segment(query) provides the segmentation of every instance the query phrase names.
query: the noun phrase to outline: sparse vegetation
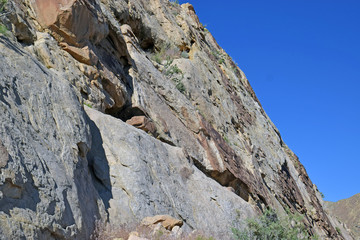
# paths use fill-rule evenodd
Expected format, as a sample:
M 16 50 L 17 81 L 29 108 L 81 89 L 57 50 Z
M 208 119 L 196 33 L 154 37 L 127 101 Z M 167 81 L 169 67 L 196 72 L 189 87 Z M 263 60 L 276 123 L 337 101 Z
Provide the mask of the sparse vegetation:
M 0 24 L 0 34 L 5 34 L 7 31 L 7 29 L 4 25 Z
M 167 71 L 165 73 L 166 76 L 171 76 L 175 74 L 182 74 L 182 70 L 178 68 L 179 67 L 175 64 L 173 65 L 171 65 Z
M 151 56 L 151 59 L 159 64 L 163 64 L 161 63 L 165 60 L 168 62 L 172 61 L 173 59 L 178 58 L 180 57 L 180 53 L 179 48 L 170 44 L 163 44 L 161 45 L 160 45 L 158 50 Z
M 326 198 L 325 197 L 324 193 L 319 191 L 319 187 L 318 189 L 317 185 L 314 184 L 316 191 L 318 191 L 322 199 Z
M 220 54 L 220 52 L 216 50 L 214 50 L 211 52 L 212 54 L 215 58 L 219 58 Z
M 324 200 L 325 196 L 321 191 L 320 193 L 321 196 Z
M 212 54 L 218 62 L 218 64 L 224 64 L 225 62 L 225 55 L 221 53 L 221 52 L 217 50 L 214 50 L 211 52 Z
M 248 219 L 246 223 L 246 227 L 242 229 L 233 228 L 232 231 L 234 235 L 235 239 L 244 240 L 266 240 L 279 239 L 294 240 L 309 239 L 309 235 L 303 222 L 303 216 L 299 214 L 291 214 L 289 211 L 287 216 L 280 218 L 278 216 L 273 210 L 269 209 L 264 211 L 263 215 L 258 218 Z
M 5 5 L 7 2 L 7 0 L 0 0 L 0 13 L 3 12 Z
M 184 85 L 180 80 L 176 85 L 176 87 L 180 92 L 184 94 L 186 91 L 186 89 Z
M 176 5 L 174 6 L 180 5 L 179 0 L 170 0 L 170 2 L 172 5 Z
M 335 228 L 339 235 L 340 234 L 341 236 L 341 229 L 339 227 L 335 227 Z
M 197 235 L 196 240 L 216 240 L 212 237 L 209 237 L 209 238 L 202 236 L 198 236 Z
M 176 64 L 172 65 L 172 60 L 165 65 L 165 69 L 166 69 L 164 74 L 168 77 L 172 79 L 171 80 L 175 82 L 177 90 L 184 94 L 186 91 L 185 85 L 182 83 L 182 79 L 184 78 L 183 72 L 182 71 Z
M 85 103 L 83 104 L 90 108 L 92 108 L 92 105 L 88 103 Z
M 7 2 L 7 0 L 0 0 L 0 17 L 5 7 L 5 5 Z M 7 31 L 7 29 L 4 25 L 0 23 L 0 34 L 5 34 Z

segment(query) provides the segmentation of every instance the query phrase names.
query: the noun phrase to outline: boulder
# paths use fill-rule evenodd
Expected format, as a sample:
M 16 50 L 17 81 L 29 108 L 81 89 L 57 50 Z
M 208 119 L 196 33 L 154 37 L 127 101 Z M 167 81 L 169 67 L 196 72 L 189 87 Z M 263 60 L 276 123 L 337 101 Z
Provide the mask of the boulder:
M 176 219 L 168 215 L 156 215 L 156 216 L 144 218 L 141 222 L 142 225 L 147 226 L 153 226 L 159 223 L 166 229 L 171 231 L 175 226 L 181 227 L 183 225 L 183 221 L 181 220 Z

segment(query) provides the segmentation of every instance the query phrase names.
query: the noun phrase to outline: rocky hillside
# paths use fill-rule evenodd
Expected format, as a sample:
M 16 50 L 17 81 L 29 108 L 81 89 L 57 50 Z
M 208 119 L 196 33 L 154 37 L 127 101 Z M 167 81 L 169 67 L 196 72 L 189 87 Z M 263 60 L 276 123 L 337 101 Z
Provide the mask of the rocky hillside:
M 355 239 L 360 239 L 360 193 L 359 193 L 347 199 L 344 199 L 337 202 L 326 202 L 325 204 L 325 208 L 330 214 L 334 216 L 342 222 L 346 224 L 346 226 L 350 228 L 355 237 Z
M 136 224 L 146 217 L 163 214 L 181 220 L 184 233 L 195 229 L 226 240 L 232 237 L 231 228 L 241 225 L 245 219 L 258 215 L 269 206 L 282 215 L 287 211 L 302 214 L 309 234 L 318 236 L 322 239 L 344 239 L 335 229 L 335 221 L 325 213 L 320 195 L 296 156 L 282 140 L 281 135 L 264 111 L 245 75 L 217 43 L 200 22 L 191 4 L 181 5 L 163 0 L 8 0 L 2 10 L 0 21 L 6 31 L 0 37 L 0 123 L 0 235 L 2 239 L 89 239 L 95 228 L 95 222 L 106 222 L 110 225 Z

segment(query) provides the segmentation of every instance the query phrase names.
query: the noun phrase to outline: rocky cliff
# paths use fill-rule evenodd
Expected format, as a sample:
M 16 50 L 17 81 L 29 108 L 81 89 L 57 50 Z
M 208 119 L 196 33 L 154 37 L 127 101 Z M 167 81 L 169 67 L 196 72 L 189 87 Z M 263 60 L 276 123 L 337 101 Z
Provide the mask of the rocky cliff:
M 359 193 L 347 199 L 345 199 L 335 202 L 325 202 L 325 208 L 330 214 L 334 216 L 348 227 L 350 228 L 355 237 L 355 239 L 360 239 L 360 193 Z
M 199 230 L 224 239 L 231 239 L 231 228 L 240 224 L 246 219 L 259 214 L 267 207 L 274 208 L 280 214 L 285 214 L 285 210 L 303 215 L 309 234 L 332 239 L 344 239 L 335 229 L 335 223 L 323 209 L 323 202 L 317 189 L 312 183 L 299 160 L 284 143 L 279 132 L 264 111 L 245 75 L 217 43 L 211 34 L 203 27 L 190 4 L 178 4 L 163 0 L 13 0 L 5 4 L 0 20 L 7 30 L 0 38 L 0 109 L 0 172 L 0 236 L 4 239 L 88 239 L 94 230 L 96 221 L 107 221 L 111 225 L 139 223 L 144 217 L 165 214 L 182 220 L 184 231 Z

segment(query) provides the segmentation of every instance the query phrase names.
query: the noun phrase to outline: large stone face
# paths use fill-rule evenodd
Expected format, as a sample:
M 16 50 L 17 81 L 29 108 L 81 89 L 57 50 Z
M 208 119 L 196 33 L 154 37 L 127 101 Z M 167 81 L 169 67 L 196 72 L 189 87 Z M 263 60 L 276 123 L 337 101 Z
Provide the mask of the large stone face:
M 94 228 L 94 220 L 105 214 L 103 204 L 91 182 L 87 161 L 84 156 L 89 148 L 91 143 L 89 128 L 86 122 L 85 115 L 73 90 L 66 80 L 58 78 L 40 63 L 23 50 L 21 46 L 1 37 L 0 42 L 0 56 L 1 60 L 0 69 L 1 76 L 0 87 L 0 140 L 0 165 L 1 169 L 0 186 L 1 195 L 0 200 L 0 235 L 2 239 L 20 239 L 27 238 L 31 239 L 88 238 Z
M 245 75 L 218 44 L 209 32 L 201 25 L 191 4 L 180 5 L 163 0 L 132 0 L 126 1 L 104 0 L 27 0 L 10 2 L 5 6 L 12 12 L 3 18 L 10 31 L 7 37 L 1 37 L 0 92 L 1 121 L 0 130 L 0 189 L 2 193 L 0 201 L 0 234 L 6 238 L 10 236 L 45 239 L 87 239 L 93 230 L 97 217 L 112 223 L 138 223 L 142 218 L 157 215 L 168 215 L 183 220 L 185 230 L 196 229 L 230 238 L 230 227 L 248 217 L 260 213 L 267 207 L 275 208 L 279 214 L 285 214 L 285 209 L 305 215 L 305 220 L 309 233 L 325 238 L 342 238 L 335 229 L 335 222 L 323 209 L 323 202 L 317 189 L 312 183 L 296 155 L 284 143 L 279 132 L 264 111 Z M 83 102 L 92 107 L 84 112 L 81 106 Z
M 172 146 L 155 139 L 144 132 L 133 127 L 115 118 L 86 107 L 88 115 L 92 122 L 91 127 L 93 138 L 93 147 L 88 155 L 89 161 L 94 167 L 94 177 L 98 184 L 98 190 L 108 207 L 110 223 L 114 225 L 137 223 L 146 217 L 162 214 L 170 215 L 183 220 L 186 229 L 201 229 L 209 234 L 223 236 L 226 240 L 231 234 L 231 225 L 252 216 L 256 213 L 252 207 L 227 188 L 220 185 L 215 181 L 210 179 L 192 164 L 181 148 Z

